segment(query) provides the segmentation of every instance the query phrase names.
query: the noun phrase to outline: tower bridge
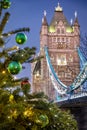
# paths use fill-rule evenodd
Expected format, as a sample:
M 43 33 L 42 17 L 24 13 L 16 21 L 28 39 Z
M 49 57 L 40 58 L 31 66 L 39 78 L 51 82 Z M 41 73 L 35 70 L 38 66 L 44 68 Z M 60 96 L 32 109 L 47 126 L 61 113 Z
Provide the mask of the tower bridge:
M 87 96 L 87 89 L 83 89 L 84 85 L 84 81 L 85 83 L 87 79 L 87 61 L 81 52 L 79 48 L 80 46 L 80 28 L 77 15 L 76 11 L 75 13 L 75 17 L 72 24 L 68 22 L 68 21 L 63 12 L 63 11 L 62 7 L 58 4 L 54 11 L 54 14 L 50 23 L 51 24 L 48 24 L 46 16 L 46 12 L 45 10 L 40 31 L 40 52 L 39 54 L 44 56 L 44 58 L 40 61 L 35 62 L 37 63 L 32 63 L 32 88 L 33 92 L 39 92 L 43 91 L 48 97 L 50 101 L 54 101 L 54 103 L 58 104 L 60 108 L 66 109 L 70 109 L 72 113 L 75 117 L 77 119 L 78 123 L 79 130 L 87 130 L 87 123 L 86 125 L 87 119 L 87 100 L 86 102 Z

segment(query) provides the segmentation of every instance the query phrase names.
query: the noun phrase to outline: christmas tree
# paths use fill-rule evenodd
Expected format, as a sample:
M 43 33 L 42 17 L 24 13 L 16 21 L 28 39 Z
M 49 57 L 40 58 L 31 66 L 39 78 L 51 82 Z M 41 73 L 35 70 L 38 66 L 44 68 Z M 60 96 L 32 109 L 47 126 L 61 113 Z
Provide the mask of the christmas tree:
M 31 30 L 28 28 L 20 28 L 16 30 L 10 31 L 6 33 L 3 33 L 4 29 L 5 26 L 9 18 L 10 14 L 11 13 L 6 12 L 5 13 L 0 23 L 0 130 L 77 130 L 77 124 L 73 116 L 68 112 L 60 110 L 57 106 L 52 103 L 49 102 L 47 97 L 42 93 L 37 93 L 30 94 L 30 88 L 31 86 L 28 78 L 24 77 L 24 78 L 15 79 L 14 76 L 18 74 L 24 68 L 22 64 L 27 62 L 28 63 L 34 62 L 36 60 L 41 60 L 41 57 L 34 58 L 35 52 L 36 52 L 36 48 L 34 47 L 30 48 L 28 47 L 24 47 L 26 48 L 22 49 L 17 46 L 7 47 L 5 46 L 8 42 L 5 40 L 9 37 L 16 34 L 15 39 L 17 45 L 21 45 L 25 43 L 27 39 L 27 37 L 24 32 L 28 32 Z M 0 0 L 0 16 L 2 15 L 2 11 L 7 9 L 10 8 L 11 4 L 10 0 Z

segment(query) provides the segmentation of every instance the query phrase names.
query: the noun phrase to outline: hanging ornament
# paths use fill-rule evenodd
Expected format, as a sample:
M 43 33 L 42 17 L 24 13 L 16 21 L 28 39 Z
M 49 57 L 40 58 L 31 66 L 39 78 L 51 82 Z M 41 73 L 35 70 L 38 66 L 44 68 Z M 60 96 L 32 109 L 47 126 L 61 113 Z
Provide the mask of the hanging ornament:
M 23 113 L 25 117 L 27 117 L 32 118 L 32 117 L 34 114 L 32 107 L 28 108 L 23 112 L 25 113 Z
M 48 125 L 49 121 L 48 116 L 44 114 L 45 115 L 41 115 L 37 117 L 36 122 L 37 124 L 41 125 L 41 128 L 46 127 L 44 126 Z
M 27 40 L 27 36 L 23 33 L 18 33 L 15 38 L 16 42 L 19 44 L 24 44 L 26 41 Z
M 27 93 L 30 89 L 31 85 L 28 80 L 25 80 L 21 82 L 21 87 L 24 93 Z
M 19 62 L 15 61 L 13 61 L 9 63 L 8 67 L 8 71 L 12 74 L 18 74 L 22 68 L 22 66 Z
M 21 83 L 21 87 L 25 87 L 25 85 L 31 86 L 28 80 L 23 80 Z
M 5 9 L 11 8 L 10 7 L 11 3 L 10 0 L 3 0 L 1 3 L 2 8 Z
M 11 94 L 9 98 L 9 102 L 11 102 L 11 104 L 14 100 L 14 96 Z

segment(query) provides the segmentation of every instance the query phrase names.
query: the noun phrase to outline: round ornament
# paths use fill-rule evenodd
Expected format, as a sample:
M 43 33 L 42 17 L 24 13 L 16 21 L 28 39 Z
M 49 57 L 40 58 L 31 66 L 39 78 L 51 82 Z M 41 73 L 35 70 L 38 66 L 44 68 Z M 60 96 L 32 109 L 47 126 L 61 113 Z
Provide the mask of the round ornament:
M 21 82 L 21 87 L 26 86 L 24 85 L 29 85 L 30 87 L 30 84 L 28 80 L 25 80 Z
M 26 41 L 27 40 L 27 36 L 23 33 L 18 33 L 15 38 L 16 42 L 19 44 L 24 44 Z
M 26 88 L 26 91 L 30 90 L 31 85 L 28 80 L 25 80 L 21 82 L 21 88 L 25 90 Z
M 10 0 L 3 0 L 1 3 L 2 8 L 5 9 L 11 8 L 10 7 L 11 3 Z
M 22 68 L 22 66 L 19 62 L 15 61 L 13 61 L 9 63 L 8 67 L 8 71 L 12 74 L 15 75 L 13 74 L 18 74 Z
M 9 102 L 13 102 L 14 98 L 15 97 L 11 94 L 9 98 Z
M 49 120 L 47 115 L 41 115 L 37 118 L 36 123 L 42 126 L 41 127 L 41 128 L 45 127 L 47 124 L 48 126 Z

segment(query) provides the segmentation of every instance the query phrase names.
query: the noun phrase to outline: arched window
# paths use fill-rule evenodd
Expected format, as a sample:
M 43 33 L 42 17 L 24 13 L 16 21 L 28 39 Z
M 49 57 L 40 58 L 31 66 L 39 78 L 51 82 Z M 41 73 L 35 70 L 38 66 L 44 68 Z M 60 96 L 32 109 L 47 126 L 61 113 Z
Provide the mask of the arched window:
M 60 38 L 57 38 L 57 42 L 60 42 Z
M 57 31 L 58 34 L 60 34 L 60 28 L 58 28 Z
M 64 54 L 60 54 L 62 55 L 58 55 L 57 60 L 57 65 L 61 66 L 62 65 L 67 65 L 66 55 Z
M 61 31 L 62 34 L 64 34 L 64 28 L 62 28 Z
M 57 42 L 56 39 L 57 41 L 56 37 L 53 37 L 52 41 L 55 42 Z
M 64 38 L 62 38 L 62 42 L 64 42 Z

